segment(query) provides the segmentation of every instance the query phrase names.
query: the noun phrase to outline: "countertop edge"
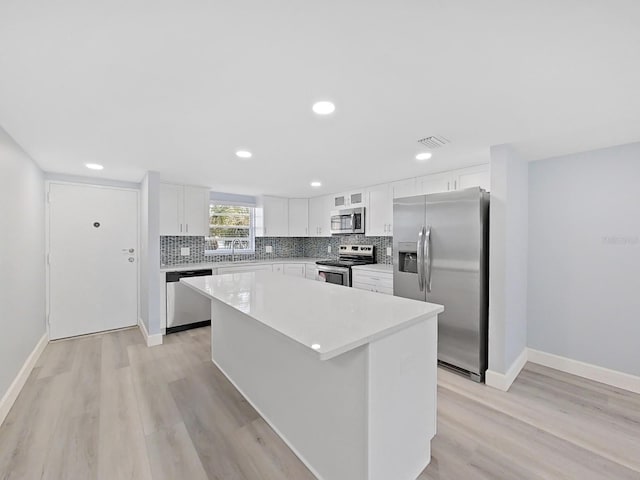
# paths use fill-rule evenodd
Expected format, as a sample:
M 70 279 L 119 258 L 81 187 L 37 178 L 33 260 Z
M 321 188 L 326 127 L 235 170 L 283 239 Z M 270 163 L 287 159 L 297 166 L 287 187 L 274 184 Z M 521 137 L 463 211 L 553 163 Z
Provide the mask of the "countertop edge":
M 331 351 L 320 354 L 319 355 L 320 360 L 324 361 L 329 360 L 364 345 L 372 343 L 379 339 L 383 338 L 412 326 L 422 321 L 437 318 L 437 315 L 444 311 L 444 307 L 441 306 L 430 313 L 426 313 L 410 319 L 399 325 L 393 326 L 357 341 L 340 347 Z

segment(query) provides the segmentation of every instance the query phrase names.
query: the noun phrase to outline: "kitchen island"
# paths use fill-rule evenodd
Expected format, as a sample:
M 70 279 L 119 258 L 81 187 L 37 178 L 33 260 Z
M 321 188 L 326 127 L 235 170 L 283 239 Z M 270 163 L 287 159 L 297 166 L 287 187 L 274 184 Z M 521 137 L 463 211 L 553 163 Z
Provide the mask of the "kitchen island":
M 324 480 L 414 480 L 430 461 L 430 442 L 436 432 L 437 314 L 443 311 L 443 306 L 266 272 L 249 272 L 182 279 L 183 283 L 212 299 L 212 360 L 244 396 L 318 478 Z

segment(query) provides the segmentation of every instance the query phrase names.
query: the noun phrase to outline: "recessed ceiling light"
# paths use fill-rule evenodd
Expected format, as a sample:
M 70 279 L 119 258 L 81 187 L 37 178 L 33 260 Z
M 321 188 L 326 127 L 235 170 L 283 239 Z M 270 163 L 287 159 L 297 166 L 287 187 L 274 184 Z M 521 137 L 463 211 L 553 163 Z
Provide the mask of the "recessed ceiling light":
M 240 158 L 250 158 L 252 157 L 252 153 L 246 150 L 239 150 L 235 152 L 236 156 Z
M 329 115 L 335 111 L 335 106 L 332 102 L 328 101 L 321 101 L 314 103 L 312 108 L 315 113 L 319 115 Z
M 417 154 L 415 158 L 420 161 L 429 160 L 432 156 L 433 155 L 429 152 L 424 152 Z
M 321 345 L 319 344 L 313 344 L 312 343 L 311 348 L 315 350 L 319 350 L 321 347 Z
M 319 181 L 313 181 L 309 184 L 313 187 L 321 187 L 322 185 L 323 184 Z
M 102 165 L 93 163 L 89 163 L 85 164 L 86 167 L 93 170 L 103 170 L 104 167 Z

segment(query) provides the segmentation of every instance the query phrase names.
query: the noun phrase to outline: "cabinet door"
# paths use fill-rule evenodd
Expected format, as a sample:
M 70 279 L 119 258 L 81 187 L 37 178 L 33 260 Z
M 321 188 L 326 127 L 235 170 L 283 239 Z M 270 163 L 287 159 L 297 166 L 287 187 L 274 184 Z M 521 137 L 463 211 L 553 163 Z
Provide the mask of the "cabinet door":
M 305 276 L 305 265 L 303 264 L 284 264 L 284 274 L 287 275 L 300 277 L 304 278 Z
M 263 228 L 264 236 L 269 237 L 287 237 L 289 232 L 288 225 L 288 199 L 279 197 L 265 197 L 263 199 L 263 218 L 264 224 Z
M 365 232 L 366 236 L 392 236 L 392 231 L 393 205 L 391 192 L 391 188 L 389 184 L 385 184 L 369 188 L 368 191 L 368 207 L 365 213 L 366 227 Z
M 305 267 L 305 278 L 308 279 L 313 280 L 317 280 L 318 278 L 318 270 L 316 266 L 307 264 Z
M 454 181 L 456 189 L 461 189 L 473 187 L 480 187 L 490 192 L 490 164 L 485 164 L 460 170 L 456 172 L 456 177 Z
M 180 185 L 168 184 L 161 183 L 159 191 L 160 228 L 160 235 L 167 236 L 171 236 L 184 235 L 183 215 L 184 213 L 184 187 Z
M 426 194 L 446 192 L 453 190 L 453 181 L 451 173 L 447 172 L 448 173 L 443 173 L 424 176 L 417 179 L 418 185 L 418 194 Z
M 289 237 L 304 237 L 308 236 L 309 228 L 309 199 L 289 199 Z
M 339 194 L 341 195 L 336 195 L 332 197 L 332 208 L 336 209 L 348 207 L 348 194 Z
M 183 234 L 193 236 L 209 236 L 209 214 L 210 196 L 209 189 L 200 187 L 184 186 L 184 221 Z
M 217 269 L 217 274 L 243 273 L 247 272 L 264 271 L 272 271 L 272 264 L 256 264 L 254 265 L 235 266 L 227 267 L 221 267 Z
M 399 198 L 413 196 L 418 195 L 417 180 L 415 177 L 410 179 L 392 182 L 393 198 Z
M 355 207 L 364 206 L 366 202 L 366 193 L 363 189 L 362 191 L 358 191 L 350 192 L 347 196 L 348 205 L 351 207 Z
M 330 236 L 330 218 L 334 197 L 332 196 L 323 196 L 309 199 L 309 236 L 314 237 Z

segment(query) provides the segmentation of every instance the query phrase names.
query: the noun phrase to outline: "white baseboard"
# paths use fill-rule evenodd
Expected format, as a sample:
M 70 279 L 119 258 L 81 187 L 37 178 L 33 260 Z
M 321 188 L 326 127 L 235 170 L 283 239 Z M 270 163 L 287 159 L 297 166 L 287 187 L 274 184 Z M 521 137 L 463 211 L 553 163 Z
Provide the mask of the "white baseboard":
M 145 340 L 147 347 L 151 347 L 155 346 L 162 345 L 163 341 L 163 335 L 159 334 L 149 335 L 145 325 L 143 321 L 139 317 L 138 322 L 139 328 Z
M 0 401 L 0 424 L 1 426 L 5 419 L 32 371 L 34 367 L 49 341 L 47 333 L 45 333 L 38 342 L 33 350 L 28 357 L 9 388 Z
M 528 360 L 528 349 L 525 347 L 521 353 L 512 364 L 505 374 L 497 372 L 488 369 L 485 374 L 485 383 L 489 386 L 507 392 Z
M 528 361 L 571 374 L 636 393 L 640 393 L 640 377 L 575 360 L 529 348 L 528 351 Z

